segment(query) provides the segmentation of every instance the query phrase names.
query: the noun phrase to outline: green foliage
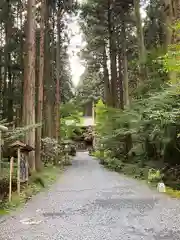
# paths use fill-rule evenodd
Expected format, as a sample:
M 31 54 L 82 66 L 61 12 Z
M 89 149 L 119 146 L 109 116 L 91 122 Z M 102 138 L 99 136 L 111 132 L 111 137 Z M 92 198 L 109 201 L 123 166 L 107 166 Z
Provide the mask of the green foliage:
M 5 137 L 5 141 L 9 142 L 12 141 L 18 140 L 25 136 L 26 133 L 30 131 L 32 131 L 32 129 L 35 129 L 41 126 L 43 124 L 39 123 L 38 124 L 30 125 L 23 127 L 18 127 L 14 129 L 10 129 L 6 134 Z
M 99 159 L 103 160 L 104 158 L 104 152 L 99 150 L 96 150 L 98 151 L 94 152 L 93 156 Z
M 102 156 L 100 153 L 100 152 L 97 151 L 93 154 L 100 159 L 100 164 L 104 165 L 107 168 L 111 170 L 113 170 L 117 172 L 122 173 L 126 175 L 131 176 L 135 178 L 142 179 L 147 179 L 148 173 L 148 167 L 141 167 L 138 165 L 137 164 L 125 163 L 120 159 L 113 157 L 112 156 L 109 151 L 107 155 L 106 155 L 105 151 L 103 157 Z
M 118 141 L 120 146 L 120 139 L 121 141 L 125 135 L 132 134 L 133 139 L 136 143 L 141 142 L 145 145 L 145 141 L 148 137 L 152 143 L 165 137 L 166 127 L 172 124 L 178 124 L 180 111 L 180 102 L 178 96 L 176 96 L 171 88 L 163 89 L 162 88 L 161 92 L 150 95 L 149 98 L 136 101 L 132 104 L 131 108 L 128 108 L 123 111 L 116 109 L 109 108 L 105 106 L 100 102 L 96 107 L 96 115 L 97 123 L 96 130 L 101 142 L 105 144 L 105 146 L 114 147 L 116 150 Z
M 103 134 L 104 129 L 106 122 L 107 119 L 106 108 L 104 104 L 101 99 L 100 99 L 96 105 L 95 107 L 96 119 L 96 130 L 98 134 Z
M 155 0 L 148 0 L 149 4 L 146 5 L 146 11 L 147 17 L 145 20 L 144 32 L 145 34 L 145 42 L 148 50 L 149 49 L 156 48 L 161 45 L 163 44 L 165 36 L 164 25 L 163 19 L 164 15 L 162 13 L 162 1 L 160 0 L 153 1 Z
M 161 174 L 160 170 L 153 169 L 149 169 L 148 174 L 148 182 L 160 182 L 158 181 L 162 180 L 163 174 Z
M 103 83 L 102 74 L 101 74 L 98 72 L 92 73 L 91 71 L 87 70 L 81 75 L 80 81 L 76 89 L 76 97 L 78 100 L 79 98 L 81 102 L 85 102 L 89 100 L 94 99 L 94 100 L 99 99 L 99 97 L 103 95 L 103 90 L 102 92 L 103 87 Z
M 81 124 L 82 112 L 80 111 L 81 109 L 75 105 L 76 104 L 72 102 L 68 102 L 68 103 L 61 105 L 61 138 L 64 139 L 72 139 L 78 132 L 80 135 L 81 131 L 80 124 Z
M 111 169 L 132 175 L 137 178 L 144 178 L 150 181 L 157 181 L 164 176 L 159 174 L 159 172 L 153 173 L 151 169 L 148 176 L 148 168 L 149 160 L 156 161 L 155 166 L 158 166 L 158 161 L 163 159 L 165 165 L 165 162 L 170 165 L 178 163 L 180 155 L 179 152 L 180 146 L 177 134 L 179 127 L 180 105 L 180 100 L 178 95 L 174 91 L 174 87 L 166 87 L 168 88 L 163 88 L 159 91 L 139 100 L 134 100 L 130 108 L 125 108 L 124 111 L 117 109 L 110 108 L 104 105 L 101 99 L 96 106 L 96 117 L 97 147 L 97 154 L 102 158 L 100 154 L 103 151 L 103 160 L 100 162 Z M 119 159 L 123 164 L 118 163 L 113 159 Z
M 11 124 L 6 121 L 8 120 L 4 119 L 0 121 L 0 125 L 6 126 L 8 128 L 7 132 L 3 133 L 3 136 L 4 144 L 7 146 L 11 143 L 17 140 L 22 140 L 23 142 L 23 138 L 27 132 L 29 132 L 41 126 L 43 124 L 39 123 L 35 124 L 26 126 L 24 127 L 18 127 L 12 128 Z
M 15 178 L 14 183 L 15 188 L 13 188 L 12 198 L 12 202 L 11 203 L 7 202 L 8 188 L 8 186 L 9 182 L 7 178 L 7 184 L 4 189 L 5 196 L 4 194 L 2 203 L 0 200 L 0 216 L 3 215 L 7 214 L 12 210 L 14 210 L 20 206 L 28 201 L 34 195 L 41 191 L 43 187 L 48 187 L 56 180 L 60 173 L 61 173 L 62 169 L 55 167 L 51 165 L 48 165 L 47 169 L 46 166 L 41 173 L 36 173 L 31 176 L 29 180 L 28 187 L 26 184 L 21 186 L 21 193 L 19 197 L 16 191 L 15 193 L 17 185 L 16 180 Z
M 179 132 L 180 128 L 179 119 L 180 115 L 179 82 L 179 60 L 177 59 L 179 48 L 173 48 L 172 45 L 167 54 L 162 59 L 164 60 L 159 63 L 159 70 L 161 67 L 162 75 L 165 72 L 176 73 L 176 79 L 171 79 L 170 85 L 160 80 L 156 81 L 156 78 L 151 78 L 145 82 L 143 86 L 138 87 L 137 92 L 136 99 L 133 99 L 130 107 L 126 107 L 123 111 L 119 109 L 115 109 L 108 107 L 100 100 L 96 106 L 96 129 L 98 142 L 97 145 L 97 154 L 99 150 L 104 151 L 102 164 L 111 169 L 122 172 L 135 177 L 148 179 L 149 182 L 157 182 L 162 179 L 171 186 L 173 181 L 168 180 L 173 178 L 173 175 L 166 170 L 163 174 L 158 169 L 158 165 L 163 165 L 173 166 L 177 169 L 176 164 L 179 164 L 180 150 Z M 155 168 L 150 167 L 149 161 L 154 161 Z M 176 51 L 176 55 L 171 51 Z M 150 63 L 155 64 L 150 61 Z
M 96 106 L 96 152 L 93 154 L 100 159 L 102 163 L 112 169 L 120 169 L 133 175 L 139 175 L 148 178 L 148 170 L 153 167 L 147 166 L 151 161 L 155 163 L 155 168 L 159 169 L 159 165 L 174 165 L 179 164 L 180 150 L 180 141 L 179 137 L 180 125 L 179 121 L 180 113 L 179 82 L 179 74 L 180 70 L 179 57 L 179 48 L 178 44 L 172 44 L 165 55 L 165 35 L 161 0 L 156 1 L 150 0 L 147 5 L 146 11 L 147 15 L 144 26 L 145 44 L 147 54 L 146 65 L 146 74 L 147 78 L 139 80 L 140 76 L 138 68 L 138 54 L 137 43 L 139 39 L 134 34 L 134 18 L 132 22 L 131 12 L 133 5 L 125 14 L 127 59 L 128 60 L 129 96 L 131 101 L 130 106 L 126 106 L 123 110 L 109 107 L 100 100 Z M 100 1 L 94 0 L 88 0 L 83 5 L 81 12 L 81 28 L 87 43 L 81 52 L 81 56 L 86 64 L 86 70 L 81 80 L 78 95 L 82 101 L 90 96 L 98 99 L 103 99 L 104 92 L 105 88 L 102 84 L 107 77 L 104 64 L 103 60 L 104 58 L 107 65 L 107 60 L 102 53 L 104 48 L 108 58 L 110 55 L 108 51 L 109 47 L 108 18 L 108 6 Z M 121 36 L 122 24 L 122 20 L 116 12 L 116 1 L 111 10 L 113 16 L 112 33 L 113 38 L 113 26 L 116 30 L 116 41 L 119 42 L 116 47 L 119 51 L 116 52 L 117 59 L 122 49 L 122 41 Z M 178 35 L 180 24 L 178 22 L 173 28 Z M 121 56 L 122 71 L 122 79 L 124 74 L 123 56 Z M 158 178 L 156 173 L 151 173 L 151 178 Z M 96 85 L 100 86 L 100 90 L 97 91 Z M 113 73 L 110 71 L 109 76 Z M 116 65 L 119 65 L 119 61 Z
M 61 154 L 63 151 L 62 146 L 60 146 L 56 140 L 47 137 L 43 139 L 42 140 L 42 147 L 41 154 L 43 163 L 44 161 L 45 167 L 48 164 L 53 164 L 55 165 L 62 161 Z
M 179 56 L 180 52 L 180 48 L 179 44 L 171 44 L 168 48 L 168 50 L 164 57 L 162 59 L 165 71 L 169 73 L 170 74 L 170 78 L 169 81 L 170 85 L 174 86 L 174 90 L 176 94 L 180 94 L 180 80 L 179 76 L 180 70 L 180 58 Z M 175 37 L 179 38 L 180 34 L 179 33 L 180 27 L 180 23 L 178 20 L 175 25 L 172 26 L 173 32 L 174 30 Z
M 71 163 L 69 157 L 75 150 L 73 152 L 73 145 L 72 147 L 69 143 L 65 143 L 69 146 L 69 149 L 66 150 L 65 148 L 65 144 L 64 145 L 62 141 L 61 140 L 61 145 L 58 143 L 56 139 L 54 139 L 46 137 L 42 139 L 42 145 L 41 156 L 45 166 L 48 166 L 49 164 L 53 165 L 57 165 L 61 166 L 70 165 Z

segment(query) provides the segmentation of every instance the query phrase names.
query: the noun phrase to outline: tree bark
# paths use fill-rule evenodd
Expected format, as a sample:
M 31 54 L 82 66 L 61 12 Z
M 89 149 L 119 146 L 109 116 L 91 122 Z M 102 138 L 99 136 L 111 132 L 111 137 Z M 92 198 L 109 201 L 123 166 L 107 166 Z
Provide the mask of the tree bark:
M 3 118 L 6 118 L 8 115 L 8 100 L 7 98 L 9 94 L 8 89 L 8 84 L 7 80 L 10 81 L 11 81 L 11 76 L 12 78 L 11 71 L 11 54 L 8 50 L 10 43 L 12 28 L 10 12 L 11 14 L 11 5 L 9 0 L 7 0 L 6 4 L 6 8 L 7 12 L 6 11 L 7 17 L 7 19 L 5 23 L 5 43 L 4 58 L 5 62 L 4 65 L 4 69 L 3 94 Z
M 112 11 L 113 5 L 112 0 L 108 0 L 108 26 L 109 40 L 110 56 L 110 60 L 111 78 L 111 86 L 112 102 L 112 106 L 115 107 L 116 107 L 118 102 L 117 101 L 117 93 L 116 89 L 117 83 L 117 68 L 116 51 L 116 43 L 114 33 L 114 29 L 113 20 Z
M 51 133 L 53 138 L 56 138 L 56 113 L 55 102 L 56 100 L 54 94 L 56 87 L 56 66 L 53 64 L 52 63 L 51 70 L 51 79 L 53 80 L 53 84 L 51 96 L 53 100 L 50 102 L 53 102 L 53 107 L 51 109 L 51 113 L 52 117 L 51 122 Z M 52 58 L 55 63 L 56 61 L 56 55 L 55 32 L 55 28 L 56 24 L 55 17 L 56 15 L 54 10 L 52 10 L 52 27 L 53 31 L 52 40 L 52 46 L 50 54 L 51 56 L 51 60 Z
M 52 77 L 50 73 L 51 65 L 53 66 L 54 64 L 54 59 L 51 60 L 53 60 L 52 64 L 50 61 L 51 57 L 50 53 L 50 27 L 49 23 L 50 15 L 50 9 L 47 1 L 45 7 L 45 53 L 44 66 L 45 64 L 44 73 L 44 86 L 45 84 L 44 91 L 44 113 L 43 111 L 44 116 L 43 135 L 43 137 L 47 137 L 51 138 L 53 137 L 52 132 L 52 123 L 53 119 L 52 115 L 52 111 L 54 104 L 54 103 L 52 100 L 52 87 L 54 79 Z M 52 49 L 53 47 L 53 46 L 51 47 Z
M 140 11 L 140 0 L 134 0 L 135 16 L 136 20 L 137 36 L 138 41 L 139 55 L 140 73 L 140 79 L 142 83 L 146 78 L 147 77 L 146 68 L 145 63 L 146 65 L 146 51 L 144 41 L 144 35 L 143 31 L 142 22 Z
M 103 46 L 103 70 L 104 86 L 104 95 L 105 103 L 110 106 L 112 102 L 111 99 L 111 92 L 110 88 L 109 75 L 107 63 L 107 59 L 106 50 L 105 43 Z
M 122 45 L 123 57 L 123 75 L 124 91 L 125 95 L 124 97 L 125 101 L 125 105 L 128 106 L 130 104 L 129 97 L 129 87 L 128 70 L 127 54 L 126 51 L 127 53 L 126 38 L 126 28 L 124 20 L 122 22 L 122 37 L 123 41 Z
M 60 7 L 59 7 L 57 15 L 57 36 L 56 53 L 56 91 L 55 89 L 56 93 L 55 110 L 55 119 L 56 117 L 55 124 L 55 130 L 56 128 L 55 137 L 58 142 L 59 141 L 60 133 L 60 97 L 61 93 L 60 84 L 60 31 L 61 11 Z
M 122 60 L 123 56 L 122 51 L 123 53 L 122 48 L 122 42 L 121 37 L 122 39 L 121 32 L 122 28 L 121 30 L 122 25 L 121 24 L 117 26 L 116 36 L 117 48 L 117 55 L 118 71 L 118 87 L 117 85 L 118 91 L 118 97 L 119 107 L 122 109 L 124 109 L 124 94 L 123 83 L 122 66 Z
M 37 122 L 42 124 L 43 105 L 43 89 L 44 71 L 44 49 L 45 23 L 45 7 L 46 3 L 45 0 L 42 0 L 41 3 L 41 13 L 40 32 L 40 54 L 39 63 L 38 86 L 38 95 L 37 114 Z M 42 125 L 36 129 L 36 149 L 35 153 L 36 163 L 36 170 L 39 171 L 42 169 L 41 152 L 41 145 L 42 129 Z
M 123 83 L 122 69 L 122 65 L 121 56 L 122 55 L 120 50 L 119 48 L 118 55 L 118 71 L 119 69 L 118 74 L 119 89 L 120 97 L 119 95 L 120 101 L 120 108 L 123 109 L 124 109 L 124 98 Z
M 165 40 L 165 50 L 167 53 L 169 45 L 172 43 L 173 30 L 172 29 L 173 17 L 172 0 L 164 0 L 164 12 L 163 10 L 164 21 L 165 25 L 164 23 L 165 37 L 166 35 Z
M 21 57 L 20 61 L 22 68 L 22 73 L 20 78 L 21 80 L 20 89 L 21 87 L 21 95 L 19 101 L 19 109 L 17 110 L 18 118 L 19 118 L 17 122 L 18 126 L 21 126 L 23 121 L 23 84 L 24 76 L 25 72 L 24 69 L 23 65 L 24 67 L 25 58 L 26 58 L 24 53 L 27 51 L 25 51 L 26 49 L 26 45 L 23 38 L 24 37 L 22 33 L 20 40 L 21 53 Z M 20 0 L 19 4 L 20 6 L 19 5 L 20 13 L 20 20 L 19 18 L 20 23 L 20 27 L 23 28 L 23 9 L 24 11 L 22 0 Z M 26 36 L 26 33 L 25 34 Z
M 177 21 L 178 12 L 176 8 L 178 8 L 179 1 L 168 0 L 164 0 L 164 9 L 163 13 L 164 17 L 165 37 L 166 35 L 164 47 L 166 52 L 168 51 L 171 44 L 176 42 L 173 35 L 173 23 L 176 19 Z M 173 82 L 176 81 L 177 75 L 175 71 L 170 71 L 169 74 L 169 79 L 173 81 Z
M 27 11 L 27 26 L 28 24 L 27 33 L 27 60 L 25 63 L 24 87 L 24 91 L 23 96 L 24 94 L 23 111 L 23 122 L 25 126 L 31 125 L 31 126 L 35 125 L 35 12 L 36 8 L 35 7 L 36 1 L 34 0 L 28 0 Z M 30 130 L 32 131 L 27 132 L 25 138 L 25 143 L 31 145 L 29 146 L 35 147 L 35 130 L 34 128 Z M 29 153 L 29 162 L 31 171 L 35 171 L 35 159 L 34 152 Z

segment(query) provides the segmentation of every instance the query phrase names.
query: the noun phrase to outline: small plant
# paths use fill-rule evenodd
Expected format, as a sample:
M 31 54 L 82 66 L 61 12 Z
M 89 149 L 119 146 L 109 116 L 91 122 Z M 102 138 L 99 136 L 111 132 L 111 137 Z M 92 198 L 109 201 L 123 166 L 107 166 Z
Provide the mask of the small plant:
M 96 152 L 95 150 L 94 156 L 100 159 L 100 160 L 103 159 L 104 159 L 104 151 L 102 150 L 97 150 Z
M 108 158 L 111 157 L 112 154 L 110 150 L 106 150 L 105 152 L 104 150 L 104 158 Z
M 162 180 L 163 174 L 161 174 L 160 170 L 153 169 L 149 169 L 148 174 L 148 182 L 158 182 Z

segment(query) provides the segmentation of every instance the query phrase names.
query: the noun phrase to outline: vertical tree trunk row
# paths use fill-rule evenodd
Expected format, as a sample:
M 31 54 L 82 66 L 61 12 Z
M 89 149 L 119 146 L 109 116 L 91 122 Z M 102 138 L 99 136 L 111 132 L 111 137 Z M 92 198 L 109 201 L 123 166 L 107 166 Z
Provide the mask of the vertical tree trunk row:
M 55 126 L 56 132 L 55 130 L 56 136 L 56 140 L 59 140 L 60 134 L 60 103 L 61 99 L 60 98 L 61 94 L 60 79 L 61 75 L 60 68 L 60 36 L 61 28 L 60 24 L 62 11 L 60 7 L 60 5 L 58 10 L 57 17 L 57 37 L 56 54 L 56 88 L 55 109 L 55 115 L 56 117 L 55 122 Z
M 44 77 L 44 46 L 45 28 L 45 15 L 46 1 L 44 0 L 42 0 L 41 5 L 41 13 L 40 32 L 40 45 L 39 68 L 38 81 L 39 79 L 38 86 L 38 94 L 37 113 L 37 122 L 41 124 L 42 124 L 43 116 L 43 87 L 44 81 L 43 83 Z M 42 126 L 41 126 L 36 129 L 36 170 L 41 170 L 42 166 L 41 157 L 41 146 L 42 130 Z
M 35 8 L 36 1 L 34 0 L 28 0 L 27 15 L 27 24 L 28 22 L 27 31 L 27 57 L 25 62 L 25 66 L 24 85 L 24 96 L 23 109 L 24 107 L 23 114 L 23 122 L 25 126 L 31 125 L 35 125 L 35 51 L 35 20 L 35 16 L 36 6 Z M 30 146 L 35 147 L 35 130 L 33 127 L 32 130 L 27 133 L 25 137 L 25 142 L 30 145 Z M 36 170 L 35 169 L 35 159 L 34 152 L 30 152 L 30 166 L 32 171 Z

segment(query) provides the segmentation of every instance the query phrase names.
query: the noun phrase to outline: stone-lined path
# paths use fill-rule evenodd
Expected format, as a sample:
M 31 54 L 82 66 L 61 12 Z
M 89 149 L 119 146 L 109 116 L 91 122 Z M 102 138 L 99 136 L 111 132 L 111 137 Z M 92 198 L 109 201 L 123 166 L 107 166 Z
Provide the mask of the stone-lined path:
M 9 218 L 0 224 L 0 240 L 69 240 L 139 240 L 143 239 L 148 240 L 180 240 L 180 201 L 172 199 L 164 195 L 161 195 L 149 189 L 146 185 L 137 181 L 107 170 L 100 166 L 97 161 L 89 157 L 87 153 L 79 153 L 74 161 L 72 166 L 68 168 L 55 185 L 53 185 L 49 191 L 41 193 L 36 196 L 30 201 L 26 205 L 21 211 L 17 211 L 12 218 Z

